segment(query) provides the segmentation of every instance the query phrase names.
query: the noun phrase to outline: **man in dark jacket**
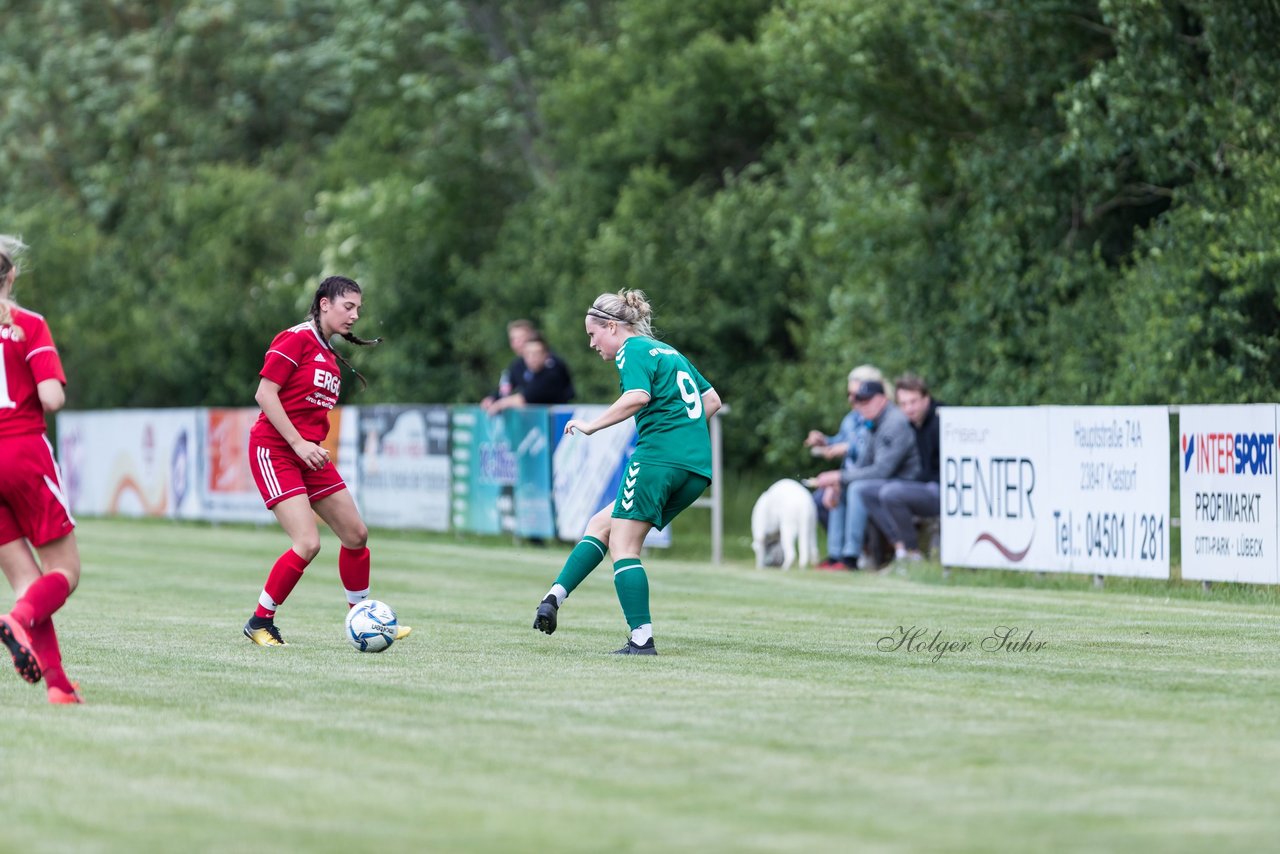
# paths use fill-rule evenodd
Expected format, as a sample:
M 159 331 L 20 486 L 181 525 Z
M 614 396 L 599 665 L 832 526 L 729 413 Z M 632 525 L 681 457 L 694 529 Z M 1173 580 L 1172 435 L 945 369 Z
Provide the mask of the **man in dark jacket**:
M 914 429 L 920 470 L 914 478 L 891 480 L 880 487 L 877 494 L 864 496 L 869 516 L 894 543 L 896 560 L 917 561 L 922 559 L 916 524 L 916 519 L 940 516 L 940 423 L 937 411 L 939 404 L 932 400 L 928 387 L 923 379 L 913 374 L 906 374 L 897 380 L 897 403 Z
M 511 320 L 507 325 L 508 343 L 515 357 L 508 367 L 502 371 L 498 386 L 480 401 L 480 406 L 486 410 L 497 400 L 513 393 L 514 387 L 514 378 L 519 377 L 526 368 L 522 354 L 525 343 L 531 338 L 540 336 L 538 330 L 531 320 L 524 319 Z
M 566 404 L 575 397 L 575 391 L 566 365 L 551 352 L 547 344 L 540 336 L 534 335 L 523 342 L 518 373 L 511 377 L 511 392 L 485 406 L 487 412 L 492 415 L 508 408 L 519 408 L 529 404 Z

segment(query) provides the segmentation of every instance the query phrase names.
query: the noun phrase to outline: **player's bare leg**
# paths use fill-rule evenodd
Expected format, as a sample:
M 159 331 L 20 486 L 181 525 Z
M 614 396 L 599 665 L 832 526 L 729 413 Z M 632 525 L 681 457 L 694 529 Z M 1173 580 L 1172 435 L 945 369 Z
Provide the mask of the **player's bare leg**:
M 15 671 L 26 681 L 35 684 L 44 676 L 29 633 L 25 621 L 10 614 L 0 616 L 0 639 L 8 649 L 13 659 Z M 41 576 L 40 570 L 24 538 L 0 545 L 0 567 L 14 591 L 19 600 Z
M 272 506 L 271 510 L 291 542 L 291 547 L 280 556 L 272 567 L 259 599 L 258 607 L 244 627 L 244 635 L 259 646 L 287 646 L 274 622 L 275 612 L 296 586 L 306 568 L 320 551 L 320 539 L 309 499 L 302 495 L 295 495 Z
M 79 685 L 68 678 L 62 666 L 62 655 L 52 615 L 32 626 L 31 635 L 34 649 L 42 665 L 48 700 L 51 704 L 79 704 L 83 702 L 78 690 Z M 59 574 L 65 578 L 65 597 L 77 589 L 81 573 L 81 566 L 77 542 L 74 536 L 68 535 L 36 548 L 40 564 L 44 569 L 43 576 L 36 586 L 49 586 L 57 590 L 55 597 L 63 595 L 59 589 L 62 579 L 48 579 L 50 575 Z
M 349 491 L 342 489 L 317 501 L 313 506 L 315 513 L 321 517 L 339 539 L 341 546 L 338 560 L 339 574 L 350 608 L 369 597 L 370 587 L 370 555 L 367 546 L 368 530 Z M 412 633 L 412 627 L 398 624 L 395 640 L 400 640 Z

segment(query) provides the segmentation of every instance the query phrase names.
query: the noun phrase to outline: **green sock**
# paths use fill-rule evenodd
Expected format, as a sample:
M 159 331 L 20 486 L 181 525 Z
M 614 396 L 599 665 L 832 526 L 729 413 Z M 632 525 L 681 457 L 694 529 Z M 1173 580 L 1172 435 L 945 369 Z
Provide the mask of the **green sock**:
M 603 542 L 591 536 L 585 536 L 572 550 L 555 582 L 565 588 L 567 593 L 571 593 L 604 559 L 607 550 Z
M 625 558 L 614 562 L 614 583 L 618 598 L 629 626 L 632 630 L 651 622 L 649 607 L 649 592 L 647 576 L 639 558 Z

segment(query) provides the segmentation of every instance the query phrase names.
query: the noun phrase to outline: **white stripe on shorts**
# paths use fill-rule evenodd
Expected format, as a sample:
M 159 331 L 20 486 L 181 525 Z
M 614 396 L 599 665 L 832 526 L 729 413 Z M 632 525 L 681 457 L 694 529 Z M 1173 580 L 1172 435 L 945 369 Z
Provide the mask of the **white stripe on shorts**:
M 260 473 L 267 488 L 270 498 L 280 497 L 282 491 L 270 460 L 270 450 L 261 446 L 257 450 L 257 460 Z
M 46 433 L 43 437 L 45 445 L 49 453 L 55 478 L 52 482 L 46 475 L 44 479 L 47 486 L 55 497 L 63 507 L 69 520 L 73 526 L 76 524 L 64 486 L 60 467 L 57 462 L 55 453 Z

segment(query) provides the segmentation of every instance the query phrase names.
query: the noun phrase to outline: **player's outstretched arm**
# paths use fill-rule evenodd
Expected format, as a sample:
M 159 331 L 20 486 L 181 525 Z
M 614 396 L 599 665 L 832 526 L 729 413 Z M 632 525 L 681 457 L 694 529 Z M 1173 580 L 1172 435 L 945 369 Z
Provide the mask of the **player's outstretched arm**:
M 589 423 L 574 418 L 565 425 L 564 434 L 569 435 L 578 432 L 589 435 L 619 423 L 633 416 L 649 402 L 650 397 L 647 392 L 636 390 L 624 392 L 604 413 Z

